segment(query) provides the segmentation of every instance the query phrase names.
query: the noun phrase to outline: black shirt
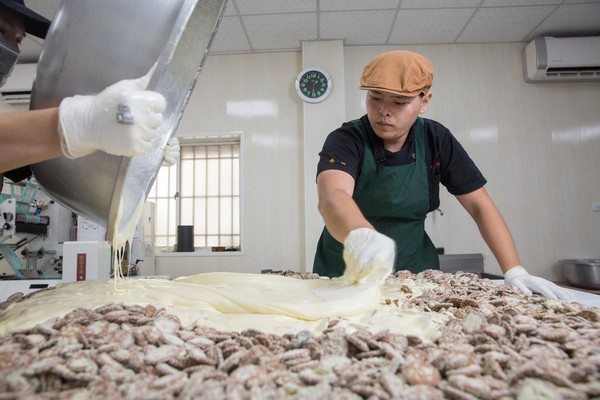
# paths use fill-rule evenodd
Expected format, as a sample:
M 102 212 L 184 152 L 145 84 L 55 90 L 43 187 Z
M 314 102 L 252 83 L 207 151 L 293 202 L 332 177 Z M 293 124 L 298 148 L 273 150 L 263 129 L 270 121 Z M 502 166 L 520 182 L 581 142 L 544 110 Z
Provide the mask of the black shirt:
M 23 180 L 32 176 L 31 166 L 26 166 L 17 169 L 5 172 L 4 175 L 5 176 L 14 182 L 17 183 Z
M 484 186 L 487 182 L 468 154 L 448 129 L 441 124 L 433 120 L 423 118 L 424 124 L 426 163 L 428 170 L 429 200 L 429 212 L 439 208 L 439 183 L 443 184 L 452 195 L 460 195 L 472 192 Z M 361 134 L 353 124 L 347 122 L 329 134 L 319 155 L 320 159 L 318 165 L 317 175 L 323 171 L 333 169 L 344 171 L 351 175 L 356 182 L 359 177 L 364 157 L 365 146 Z M 374 133 L 366 114 L 361 119 L 367 131 L 373 152 L 373 156 L 376 163 L 387 166 L 396 166 L 415 162 L 414 124 L 411 129 L 401 150 L 393 153 L 384 149 L 382 140 Z

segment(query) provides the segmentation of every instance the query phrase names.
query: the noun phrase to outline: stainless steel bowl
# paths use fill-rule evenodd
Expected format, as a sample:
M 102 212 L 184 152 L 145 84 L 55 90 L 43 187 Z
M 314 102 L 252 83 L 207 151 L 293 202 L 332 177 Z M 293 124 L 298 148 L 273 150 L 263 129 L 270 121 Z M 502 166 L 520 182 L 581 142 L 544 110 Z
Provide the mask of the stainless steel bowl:
M 130 158 L 110 155 L 100 151 L 79 159 L 71 160 L 64 157 L 33 165 L 34 175 L 45 191 L 55 200 L 79 214 L 107 227 L 108 241 L 116 229 L 125 230 L 139 219 L 140 205 L 146 198 L 162 163 L 162 153 L 169 139 L 173 136 L 205 59 L 222 14 L 225 0 L 64 0 L 55 14 L 39 60 L 36 77 L 32 90 L 31 109 L 39 109 L 57 106 L 63 98 L 77 94 L 95 94 L 111 84 L 123 79 L 142 77 L 157 64 L 147 89 L 157 91 L 165 96 L 167 103 L 163 124 L 153 147 L 147 155 Z M 119 227 L 113 226 L 118 219 Z
M 560 261 L 564 275 L 568 283 L 574 286 L 582 288 L 600 290 L 600 259 L 565 259 Z

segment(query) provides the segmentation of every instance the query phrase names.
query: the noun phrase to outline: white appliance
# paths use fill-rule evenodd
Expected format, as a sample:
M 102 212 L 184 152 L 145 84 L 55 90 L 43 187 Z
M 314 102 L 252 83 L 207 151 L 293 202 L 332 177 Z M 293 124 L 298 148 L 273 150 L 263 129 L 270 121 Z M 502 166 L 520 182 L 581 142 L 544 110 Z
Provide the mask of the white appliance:
M 600 81 L 600 36 L 586 37 L 569 37 L 561 38 L 545 36 L 536 38 L 526 45 L 522 53 L 524 78 L 526 82 L 534 83 L 547 82 L 567 82 Z
M 81 216 L 77 216 L 77 241 L 100 241 L 105 240 L 106 234 L 106 228 L 103 226 Z
M 9 104 L 28 104 L 30 101 L 32 87 L 36 72 L 37 64 L 33 63 L 27 64 L 16 64 L 12 72 L 5 85 L 0 88 L 0 92 L 5 102 Z
M 93 280 L 108 281 L 111 273 L 112 247 L 108 242 L 104 241 L 74 241 L 63 243 L 63 267 L 62 282 L 69 282 Z
M 7 280 L 0 280 L 0 303 L 6 300 L 12 295 L 19 292 L 25 295 L 63 283 L 80 281 L 93 280 L 107 281 L 110 275 L 111 267 L 112 253 L 111 246 L 106 241 L 87 241 L 83 242 L 64 242 L 63 247 L 63 261 L 62 276 L 58 275 L 55 279 L 50 278 Z
M 8 181 L 4 183 L 6 191 L 0 195 L 0 263 L 0 279 L 10 279 L 14 275 L 21 279 L 60 278 L 60 271 L 62 267 L 62 243 L 70 239 L 70 228 L 72 224 L 72 212 L 53 201 L 32 181 L 17 184 Z
M 79 223 L 87 227 L 82 230 L 90 238 L 98 237 L 98 240 L 72 242 L 73 212 L 50 199 L 32 179 L 21 183 L 6 182 L 5 190 L 0 197 L 0 293 L 0 301 L 4 301 L 12 295 L 19 292 L 26 295 L 38 290 L 54 286 L 62 283 L 83 280 L 108 280 L 111 272 L 112 251 L 110 245 L 104 241 L 103 229 L 88 221 Z
M 48 218 L 52 222 L 48 227 L 46 233 L 29 240 L 24 248 L 31 250 L 32 257 L 24 259 L 21 250 L 10 253 L 15 259 L 14 263 L 27 264 L 27 268 L 20 270 L 17 279 L 9 277 L 15 274 L 14 269 L 9 266 L 6 259 L 0 259 L 0 276 L 7 275 L 0 280 L 0 302 L 4 301 L 13 294 L 20 292 L 24 295 L 63 283 L 82 281 L 106 281 L 110 279 L 113 268 L 113 248 L 105 239 L 106 230 L 103 226 L 81 217 L 77 217 L 77 238 L 71 235 L 73 212 L 52 201 L 42 192 L 36 192 L 35 199 L 37 203 L 44 206 L 44 218 Z M 170 276 L 155 276 L 154 235 L 155 203 L 146 202 L 127 255 L 128 259 L 130 277 L 137 278 L 170 279 Z M 15 234 L 14 223 L 5 219 L 4 223 L 8 228 L 2 227 L 2 240 L 0 246 L 6 246 L 10 242 L 22 240 L 19 233 Z M 17 198 L 10 198 L 0 202 L 0 216 L 16 215 Z M 134 269 L 137 276 L 130 276 Z

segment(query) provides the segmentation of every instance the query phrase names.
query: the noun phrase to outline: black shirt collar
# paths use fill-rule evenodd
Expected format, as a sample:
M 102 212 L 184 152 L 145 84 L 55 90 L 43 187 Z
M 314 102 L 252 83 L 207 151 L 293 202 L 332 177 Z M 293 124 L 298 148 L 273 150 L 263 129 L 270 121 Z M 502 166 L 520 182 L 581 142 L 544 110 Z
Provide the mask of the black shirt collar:
M 382 139 L 376 135 L 371 125 L 367 115 L 364 115 L 361 120 L 366 128 L 367 133 L 373 153 L 374 159 L 379 163 L 385 165 L 394 165 L 410 163 L 414 161 L 415 146 L 414 141 L 414 133 L 415 125 L 414 123 L 409 132 L 405 143 L 401 150 L 397 152 L 391 152 L 384 149 Z

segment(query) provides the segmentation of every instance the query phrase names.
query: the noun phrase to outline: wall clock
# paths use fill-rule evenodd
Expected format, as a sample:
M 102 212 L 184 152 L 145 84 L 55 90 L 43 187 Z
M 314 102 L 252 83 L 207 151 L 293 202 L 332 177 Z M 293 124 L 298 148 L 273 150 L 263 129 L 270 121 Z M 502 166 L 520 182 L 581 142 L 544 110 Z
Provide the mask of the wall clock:
M 305 101 L 311 103 L 317 103 L 323 101 L 330 95 L 332 88 L 332 81 L 328 73 L 323 69 L 315 67 L 309 67 L 302 70 L 297 77 L 295 83 L 296 90 L 299 96 Z

